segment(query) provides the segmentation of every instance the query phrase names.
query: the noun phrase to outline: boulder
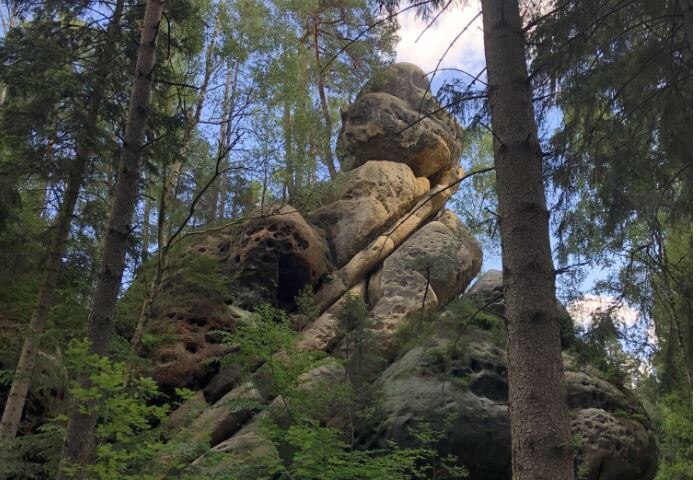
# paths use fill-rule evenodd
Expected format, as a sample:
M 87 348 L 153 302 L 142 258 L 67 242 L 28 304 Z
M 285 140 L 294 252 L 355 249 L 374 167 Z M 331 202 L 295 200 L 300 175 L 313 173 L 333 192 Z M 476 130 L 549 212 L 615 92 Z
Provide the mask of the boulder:
M 364 247 L 386 227 L 409 210 L 416 200 L 429 190 L 429 180 L 422 177 L 416 178 L 407 165 L 388 161 L 370 161 L 348 173 L 342 181 L 342 195 L 339 200 L 310 212 L 308 216 L 309 222 L 319 227 L 325 232 L 336 264 L 342 266 L 356 253 Z
M 162 388 L 170 389 L 178 387 L 201 388 L 205 386 L 216 372 L 208 365 L 207 360 L 224 356 L 235 351 L 233 346 L 221 343 L 209 332 L 232 330 L 237 320 L 221 308 L 210 311 L 198 310 L 194 304 L 190 310 L 178 312 L 174 311 L 154 322 L 149 329 L 149 334 L 164 339 L 151 351 L 152 366 L 148 373 Z
M 457 343 L 454 330 L 442 324 L 440 331 L 410 350 L 385 370 L 377 381 L 384 403 L 380 422 L 361 434 L 362 444 L 382 448 L 391 440 L 404 447 L 417 447 L 419 443 L 412 432 L 421 424 L 428 424 L 432 429 L 443 432 L 444 438 L 437 444 L 441 455 L 454 454 L 460 465 L 466 466 L 473 480 L 507 480 L 510 476 L 510 443 L 507 374 L 504 350 L 495 343 L 491 332 L 471 328 Z M 567 370 L 566 375 L 567 398 L 576 446 L 576 461 L 583 478 L 588 480 L 637 479 L 645 480 L 653 478 L 656 470 L 656 445 L 650 431 L 645 413 L 628 394 L 599 377 L 600 373 L 579 366 L 577 370 Z
M 418 67 L 408 64 L 396 64 L 377 75 L 361 91 L 356 101 L 341 111 L 342 125 L 337 146 L 338 156 L 344 165 L 355 168 L 370 160 L 382 159 L 405 163 L 411 168 L 417 177 L 427 177 L 458 166 L 461 149 L 462 131 L 457 122 L 444 110 L 439 110 L 439 104 L 429 91 L 425 75 Z
M 491 302 L 490 308 L 501 315 L 505 314 L 505 305 L 503 297 L 503 280 L 501 271 L 492 269 L 484 273 L 467 291 L 466 295 L 480 298 L 482 301 Z
M 504 296 L 503 276 L 501 271 L 492 269 L 483 274 L 468 290 L 465 295 L 475 300 L 479 306 L 488 303 L 485 309 L 505 317 L 506 311 Z M 562 348 L 568 348 L 573 344 L 574 338 L 574 329 L 573 320 L 563 304 L 557 300 L 557 307 L 560 324 L 560 335 Z
M 572 432 L 578 439 L 582 447 L 577 463 L 577 472 L 580 478 L 588 480 L 652 480 L 656 474 L 658 453 L 656 444 L 650 432 L 639 419 L 631 417 L 626 410 L 607 411 L 599 408 L 584 408 L 571 411 L 572 423 Z
M 433 431 L 443 432 L 444 437 L 437 446 L 441 455 L 455 454 L 458 463 L 469 470 L 469 477 L 478 480 L 507 480 L 510 474 L 509 451 L 510 436 L 507 403 L 507 383 L 505 379 L 505 358 L 502 352 L 487 341 L 474 339 L 458 346 L 451 361 L 446 358 L 453 344 L 444 339 L 432 338 L 420 346 L 410 350 L 385 370 L 377 381 L 383 400 L 383 419 L 369 431 L 361 433 L 362 444 L 382 448 L 392 441 L 405 448 L 415 448 L 421 445 L 413 432 L 421 425 L 428 425 Z
M 264 212 L 259 212 L 259 216 L 246 222 L 236 245 L 232 248 L 228 258 L 228 264 L 237 298 L 236 303 L 244 307 L 251 307 L 261 304 L 268 304 L 282 308 L 290 308 L 294 306 L 294 298 L 307 283 L 315 287 L 324 274 L 330 271 L 329 249 L 325 241 L 317 231 L 309 225 L 299 211 L 288 205 L 283 205 Z
M 374 307 L 380 303 L 395 297 L 405 306 L 417 302 L 421 304 L 429 282 L 427 299 L 434 299 L 434 306 L 441 306 L 463 291 L 466 286 L 478 272 L 481 266 L 482 254 L 480 246 L 454 214 L 448 211 L 442 214 L 438 219 L 423 226 L 389 257 L 371 278 L 369 290 L 370 305 Z
M 420 108 L 425 105 L 428 108 L 427 102 L 433 102 L 436 100 L 429 91 L 429 78 L 421 68 L 416 65 L 405 62 L 399 62 L 388 67 L 374 75 L 361 89 L 358 94 L 358 98 L 369 93 L 386 93 L 405 100 L 413 109 L 428 111 L 427 108 Z

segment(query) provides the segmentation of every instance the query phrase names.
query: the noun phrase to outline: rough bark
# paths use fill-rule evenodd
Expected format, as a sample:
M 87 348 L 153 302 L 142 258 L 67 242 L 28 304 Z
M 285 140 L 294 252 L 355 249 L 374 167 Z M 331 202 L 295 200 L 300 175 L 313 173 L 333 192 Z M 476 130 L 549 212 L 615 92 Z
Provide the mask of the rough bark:
M 688 43 L 689 53 L 692 58 L 693 31 L 692 33 L 693 27 L 692 0 L 681 0 L 680 5 L 683 17 L 684 26 L 684 30 Z
M 549 214 L 546 205 L 542 175 L 542 153 L 539 145 L 526 63 L 522 24 L 517 0 L 482 0 L 486 62 L 489 86 L 488 99 L 492 122 L 502 254 L 507 326 L 509 397 L 512 444 L 512 478 L 516 480 L 573 480 L 573 453 L 569 419 L 567 413 L 555 289 L 555 278 L 548 229 Z
M 157 43 L 165 0 L 147 0 L 137 59 L 134 82 L 129 104 L 123 154 L 106 232 L 102 240 L 102 254 L 97 281 L 88 318 L 89 353 L 105 356 L 108 352 L 109 342 L 112 334 L 115 308 L 124 268 L 126 247 L 131 230 L 131 223 L 137 200 L 139 178 L 146 123 L 149 112 L 151 90 L 156 63 Z M 67 435 L 63 448 L 61 462 L 59 466 L 58 479 L 74 478 L 83 479 L 89 476 L 88 467 L 93 460 L 95 446 L 96 404 L 89 405 L 83 409 L 76 405 L 70 412 Z M 83 387 L 90 387 L 90 379 L 84 376 L 79 379 Z
M 53 300 L 53 295 L 60 273 L 62 258 L 64 254 L 74 210 L 83 181 L 89 156 L 92 150 L 89 134 L 82 138 L 76 149 L 76 155 L 71 165 L 62 202 L 50 232 L 46 253 L 43 277 L 29 324 L 29 331 L 25 339 L 11 387 L 0 424 L 0 440 L 14 438 L 17 433 L 30 385 L 31 379 L 39 349 L 39 340 L 44 331 L 49 310 Z M 100 106 L 103 98 L 102 82 L 100 78 L 106 74 L 107 56 L 112 51 L 124 5 L 124 0 L 118 0 L 107 30 L 104 46 L 98 56 L 97 80 L 88 100 L 88 107 L 85 119 L 85 127 L 88 132 L 97 126 Z

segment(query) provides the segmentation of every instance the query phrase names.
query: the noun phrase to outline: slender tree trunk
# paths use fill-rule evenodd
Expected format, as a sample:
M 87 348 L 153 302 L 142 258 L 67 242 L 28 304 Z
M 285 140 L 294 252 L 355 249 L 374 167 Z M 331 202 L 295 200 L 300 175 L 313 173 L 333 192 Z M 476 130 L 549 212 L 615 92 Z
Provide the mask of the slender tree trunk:
M 148 251 L 150 240 L 150 216 L 152 205 L 152 201 L 150 196 L 146 193 L 144 196 L 144 209 L 142 227 L 141 263 L 142 265 L 148 260 L 149 256 L 149 251 Z M 148 182 L 146 182 L 146 190 L 147 188 Z
M 317 79 L 317 88 L 324 118 L 323 132 L 324 136 L 322 149 L 323 153 L 322 157 L 327 168 L 331 179 L 333 179 L 337 176 L 331 144 L 332 130 L 332 119 L 326 97 L 325 91 L 324 74 L 322 70 L 322 66 L 320 57 L 319 34 L 319 20 L 317 16 L 315 20 L 313 36 L 314 52 L 318 70 Z
M 283 108 L 283 123 L 284 137 L 285 159 L 285 180 L 287 197 L 287 202 L 291 202 L 296 196 L 296 190 L 294 182 L 294 161 L 293 146 L 292 131 L 291 108 L 290 101 L 285 98 Z
M 89 353 L 103 356 L 107 354 L 112 333 L 115 308 L 124 268 L 126 248 L 131 230 L 131 224 L 137 199 L 139 178 L 146 123 L 149 114 L 151 90 L 156 63 L 157 43 L 161 18 L 166 0 L 147 0 L 137 59 L 134 83 L 130 98 L 124 144 L 124 153 L 116 186 L 107 229 L 102 240 L 102 253 L 100 268 L 88 318 Z M 65 467 L 77 467 L 72 477 L 80 479 L 87 478 L 88 472 L 86 468 L 93 460 L 95 445 L 96 405 L 93 401 L 84 409 L 77 405 L 71 411 L 58 476 L 59 480 L 70 478 Z M 80 380 L 82 387 L 90 387 L 90 381 L 87 376 L 81 376 Z
M 548 229 L 549 213 L 546 206 L 542 175 L 542 153 L 539 145 L 526 63 L 522 24 L 517 0 L 482 0 L 486 62 L 489 86 L 488 100 L 492 121 L 502 252 L 507 325 L 509 399 L 512 445 L 512 471 L 514 480 L 573 480 L 573 453 L 560 348 L 559 323 L 555 293 L 555 279 Z
M 0 424 L 0 439 L 10 439 L 16 437 L 27 396 L 39 348 L 39 340 L 44 331 L 49 309 L 52 303 L 52 296 L 60 274 L 61 261 L 64 254 L 75 207 L 83 180 L 88 159 L 91 152 L 91 139 L 83 138 L 77 146 L 76 155 L 70 169 L 63 200 L 51 229 L 46 255 L 43 278 L 29 324 L 29 331 L 25 340 Z M 107 55 L 112 52 L 125 1 L 117 0 L 115 11 L 106 32 L 105 44 L 98 58 L 98 77 L 106 75 Z M 98 78 L 89 97 L 85 128 L 89 131 L 95 128 L 98 122 L 100 105 L 103 98 L 102 79 Z
M 214 61 L 216 42 L 220 26 L 220 20 L 218 17 L 212 32 L 210 41 L 206 48 L 205 61 L 205 68 L 201 85 L 195 98 L 193 108 L 190 114 L 186 115 L 188 120 L 183 133 L 182 142 L 182 149 L 169 174 L 166 186 L 167 190 L 165 206 L 166 213 L 170 211 L 170 206 L 176 201 L 175 192 L 184 164 L 184 160 L 188 154 L 187 150 L 190 144 L 191 138 L 194 131 L 199 123 L 203 106 L 211 79 L 215 69 Z
M 231 184 L 231 178 L 228 171 L 230 168 L 229 154 L 225 152 L 230 151 L 232 143 L 233 129 L 234 105 L 237 92 L 239 70 L 241 65 L 238 62 L 232 70 L 230 65 L 227 65 L 226 80 L 226 89 L 224 103 L 226 114 L 226 122 L 221 141 L 218 147 L 218 153 L 217 160 L 225 156 L 225 160 L 221 160 L 223 167 L 223 174 L 221 179 L 224 188 L 220 188 L 220 203 L 218 216 L 218 220 L 221 221 L 225 218 L 226 212 L 226 204 L 229 200 Z
M 130 348 L 133 355 L 137 354 L 140 347 L 147 322 L 153 315 L 153 307 L 160 289 L 163 276 L 168 266 L 170 242 L 167 238 L 170 232 L 171 225 L 168 219 L 171 205 L 175 202 L 175 191 L 182 169 L 191 137 L 200 119 L 206 94 L 213 70 L 213 57 L 215 42 L 219 25 L 218 20 L 213 31 L 213 36 L 207 48 L 206 54 L 204 78 L 194 105 L 193 113 L 185 129 L 183 137 L 183 146 L 178 159 L 168 175 L 164 178 L 160 193 L 157 224 L 157 254 L 156 271 L 147 291 L 134 332 L 130 342 Z
M 131 339 L 130 344 L 132 354 L 136 355 L 140 347 L 147 320 L 153 316 L 153 309 L 167 265 L 169 249 L 168 235 L 166 218 L 167 214 L 166 209 L 168 190 L 164 184 L 160 194 L 157 225 L 158 232 L 157 236 L 158 250 L 157 254 L 156 269 L 152 280 L 148 287 L 145 299 L 143 303 L 134 333 Z M 166 177 L 163 182 L 168 182 Z
M 217 149 L 216 158 L 222 171 L 225 172 L 228 167 L 228 157 L 223 155 L 226 148 L 226 143 L 229 136 L 231 117 L 230 104 L 233 79 L 232 72 L 230 67 L 227 63 L 223 99 L 222 97 L 221 110 L 222 114 L 217 141 Z M 212 183 L 210 191 L 207 192 L 210 200 L 209 204 L 208 221 L 214 221 L 221 217 L 220 212 L 224 210 L 226 193 L 224 187 L 227 177 L 227 173 L 222 173 Z

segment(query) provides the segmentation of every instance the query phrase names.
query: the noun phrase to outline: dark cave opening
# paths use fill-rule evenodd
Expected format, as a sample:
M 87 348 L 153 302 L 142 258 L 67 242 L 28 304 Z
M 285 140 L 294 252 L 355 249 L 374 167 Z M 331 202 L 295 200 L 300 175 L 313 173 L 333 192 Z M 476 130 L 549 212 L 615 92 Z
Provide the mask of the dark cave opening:
M 284 255 L 279 258 L 278 265 L 277 307 L 290 312 L 296 311 L 296 305 L 295 298 L 310 279 L 310 274 L 307 267 L 299 262 L 294 256 L 288 255 Z

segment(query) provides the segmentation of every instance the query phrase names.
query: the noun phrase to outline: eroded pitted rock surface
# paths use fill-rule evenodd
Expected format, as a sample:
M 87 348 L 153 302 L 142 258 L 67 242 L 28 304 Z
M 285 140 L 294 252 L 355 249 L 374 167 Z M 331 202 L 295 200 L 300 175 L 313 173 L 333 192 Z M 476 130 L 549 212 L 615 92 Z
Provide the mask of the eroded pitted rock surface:
M 282 308 L 294 307 L 294 298 L 306 284 L 316 285 L 322 276 L 330 270 L 328 246 L 316 230 L 308 224 L 300 212 L 288 205 L 275 208 L 269 208 L 264 212 L 259 212 L 260 218 L 253 218 L 245 223 L 242 234 L 232 249 L 228 260 L 232 279 L 236 288 L 237 304 L 249 308 L 262 304 L 267 304 Z
M 384 335 L 390 335 L 410 314 L 430 312 L 445 304 L 455 296 L 463 291 L 481 268 L 482 252 L 479 245 L 452 212 L 447 211 L 436 220 L 422 227 L 384 261 L 382 266 L 372 275 L 369 284 L 369 301 L 372 308 L 371 315 L 376 321 L 376 328 Z
M 492 269 L 484 273 L 468 290 L 467 295 L 480 297 L 485 302 L 491 302 L 490 307 L 500 314 L 505 314 L 505 306 L 503 298 L 503 280 L 501 271 Z
M 470 471 L 470 478 L 477 480 L 507 480 L 510 476 L 510 441 L 506 357 L 493 332 L 475 328 L 468 329 L 461 337 L 447 318 L 441 331 L 410 350 L 385 370 L 377 381 L 384 400 L 383 420 L 361 435 L 364 443 L 377 447 L 385 447 L 390 440 L 408 448 L 419 445 L 411 431 L 425 421 L 434 429 L 446 433 L 438 447 L 442 455 L 452 454 Z M 633 479 L 650 480 L 656 472 L 656 444 L 650 432 L 647 418 L 643 410 L 630 395 L 600 378 L 601 373 L 575 363 L 571 357 L 565 356 L 567 397 L 573 434 L 581 440 L 576 455 L 579 473 L 588 472 L 580 478 L 591 480 Z
M 597 408 L 575 409 L 569 413 L 572 419 L 572 432 L 579 437 L 584 448 L 579 462 L 581 472 L 585 474 L 585 478 L 599 480 L 651 480 L 655 476 L 658 454 L 656 444 L 650 433 L 649 429 L 640 422 L 640 417 L 644 420 L 644 415 L 628 416 L 626 410 L 617 410 L 613 412 Z
M 342 162 L 351 168 L 355 168 L 370 160 L 390 160 L 407 164 L 417 177 L 430 177 L 458 166 L 461 153 L 462 130 L 456 121 L 447 113 L 440 109 L 437 101 L 428 90 L 428 82 L 424 72 L 414 65 L 399 62 L 379 74 L 362 89 L 356 101 L 342 111 L 343 123 L 339 137 L 337 150 Z

